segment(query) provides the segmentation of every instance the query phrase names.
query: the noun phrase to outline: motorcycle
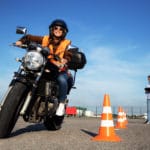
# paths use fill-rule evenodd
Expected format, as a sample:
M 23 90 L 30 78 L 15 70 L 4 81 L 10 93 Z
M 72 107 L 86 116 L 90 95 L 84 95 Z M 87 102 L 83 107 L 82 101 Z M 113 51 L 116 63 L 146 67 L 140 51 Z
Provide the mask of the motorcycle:
M 55 115 L 59 103 L 58 99 L 59 91 L 59 87 L 57 82 L 56 77 L 58 73 L 58 69 L 54 65 L 50 64 L 48 59 L 48 55 L 50 55 L 50 51 L 48 47 L 43 47 L 39 44 L 32 42 L 28 42 L 30 43 L 26 45 L 22 45 L 21 48 L 26 49 L 26 54 L 20 59 L 16 60 L 21 63 L 17 72 L 15 72 L 12 80 L 9 85 L 8 89 L 6 92 L 1 104 L 0 113 L 0 138 L 4 138 L 8 137 L 11 133 L 20 115 L 25 122 L 34 123 L 38 123 L 42 122 L 47 129 L 48 130 L 59 130 L 61 127 L 65 116 L 60 117 Z M 69 88 L 74 88 L 75 78 L 77 70 L 83 68 L 86 63 L 86 59 L 85 55 L 81 52 L 79 52 L 77 47 L 71 46 L 68 51 L 72 52 L 72 63 L 70 62 L 67 67 L 75 71 L 73 79 L 73 85 Z M 27 29 L 23 27 L 19 27 L 15 30 L 17 34 L 22 34 L 27 35 Z M 59 61 L 60 59 L 58 55 L 53 55 L 53 58 Z M 68 101 L 66 99 L 65 105 L 67 106 Z M 12 45 L 16 46 L 15 44 Z M 69 90 L 68 93 L 69 95 Z

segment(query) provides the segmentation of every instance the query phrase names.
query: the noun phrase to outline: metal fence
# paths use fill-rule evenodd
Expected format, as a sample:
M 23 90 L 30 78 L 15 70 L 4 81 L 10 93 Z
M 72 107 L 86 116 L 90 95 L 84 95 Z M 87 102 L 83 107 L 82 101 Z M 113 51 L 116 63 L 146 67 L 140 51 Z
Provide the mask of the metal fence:
M 145 115 L 143 114 L 147 112 L 147 110 L 146 106 L 121 106 L 126 114 L 129 116 L 140 116 Z M 96 116 L 100 115 L 101 114 L 103 110 L 103 106 L 99 105 L 101 106 L 81 106 L 77 108 L 80 108 L 84 111 L 88 110 L 92 111 L 95 115 Z M 116 114 L 117 116 L 118 112 L 118 107 L 120 106 L 111 106 L 112 112 L 112 114 Z M 82 112 L 78 115 L 80 116 L 84 115 L 84 112 Z

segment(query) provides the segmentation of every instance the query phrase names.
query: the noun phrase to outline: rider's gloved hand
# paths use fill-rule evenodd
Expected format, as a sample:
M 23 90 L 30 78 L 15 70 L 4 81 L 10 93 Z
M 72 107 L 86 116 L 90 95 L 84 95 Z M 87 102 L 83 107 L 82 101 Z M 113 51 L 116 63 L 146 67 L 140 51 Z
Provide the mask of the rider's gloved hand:
M 65 64 L 61 64 L 59 67 L 59 72 L 62 72 L 67 70 L 67 65 Z

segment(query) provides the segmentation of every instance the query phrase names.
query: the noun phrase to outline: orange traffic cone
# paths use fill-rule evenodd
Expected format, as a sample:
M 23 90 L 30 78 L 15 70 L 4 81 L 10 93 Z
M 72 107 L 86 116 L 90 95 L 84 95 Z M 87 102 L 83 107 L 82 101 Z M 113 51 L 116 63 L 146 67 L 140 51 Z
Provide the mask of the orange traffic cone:
M 111 108 L 110 103 L 109 95 L 105 94 L 104 96 L 103 107 L 103 111 L 101 117 L 101 125 L 99 129 L 99 134 L 93 138 L 91 139 L 94 141 L 113 141 L 116 142 L 114 141 L 118 142 L 121 141 L 121 138 L 116 135 L 114 131 L 114 125 L 113 121 Z
M 128 123 L 127 116 L 125 112 L 123 112 L 124 122 L 126 126 Z
M 118 110 L 118 115 L 117 122 L 115 128 L 126 128 L 126 124 L 124 118 L 124 113 L 122 107 L 119 107 Z

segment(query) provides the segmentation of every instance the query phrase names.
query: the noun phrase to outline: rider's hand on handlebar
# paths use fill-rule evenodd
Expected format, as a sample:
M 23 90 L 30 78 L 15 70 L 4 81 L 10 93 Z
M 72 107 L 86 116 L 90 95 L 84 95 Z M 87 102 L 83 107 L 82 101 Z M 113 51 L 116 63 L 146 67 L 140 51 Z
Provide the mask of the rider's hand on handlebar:
M 67 65 L 65 63 L 64 65 L 60 65 L 59 68 L 59 72 L 62 72 L 67 70 Z
M 21 47 L 23 43 L 21 41 L 17 41 L 15 44 L 16 46 Z
M 59 72 L 66 71 L 67 67 L 66 62 L 67 64 L 67 60 L 63 58 L 61 61 L 61 65 L 59 65 Z
M 66 64 L 68 62 L 67 59 L 63 58 L 62 57 L 61 62 L 62 64 Z

